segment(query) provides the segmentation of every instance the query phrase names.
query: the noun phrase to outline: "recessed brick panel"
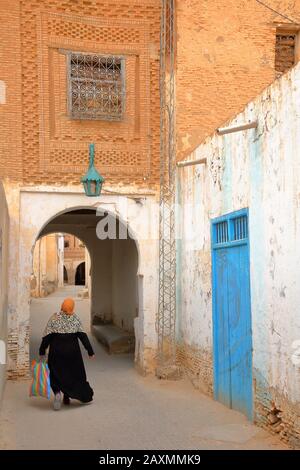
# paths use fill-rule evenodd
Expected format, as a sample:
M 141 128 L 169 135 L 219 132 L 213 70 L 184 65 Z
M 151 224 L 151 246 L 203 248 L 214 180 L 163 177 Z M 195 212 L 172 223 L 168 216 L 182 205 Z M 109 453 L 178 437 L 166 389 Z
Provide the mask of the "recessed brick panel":
M 23 82 L 23 124 L 22 141 L 23 145 L 24 179 L 26 183 L 45 183 L 49 184 L 71 182 L 78 183 L 87 166 L 88 160 L 88 144 L 93 141 L 96 145 L 96 165 L 107 181 L 151 183 L 158 180 L 159 140 L 159 100 L 158 71 L 153 77 L 152 70 L 157 69 L 159 49 L 160 1 L 133 2 L 135 6 L 116 2 L 103 2 L 97 1 L 85 3 L 76 11 L 74 2 L 44 1 L 22 1 L 21 31 Z M 126 91 L 124 119 L 122 121 L 78 120 L 70 119 L 67 112 L 67 68 L 66 51 L 121 55 L 125 58 L 125 81 Z

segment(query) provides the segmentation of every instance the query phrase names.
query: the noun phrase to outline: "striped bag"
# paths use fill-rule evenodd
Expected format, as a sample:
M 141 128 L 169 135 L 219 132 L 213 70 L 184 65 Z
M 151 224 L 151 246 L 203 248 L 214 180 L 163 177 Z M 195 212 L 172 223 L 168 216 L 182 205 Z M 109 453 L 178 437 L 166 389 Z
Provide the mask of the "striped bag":
M 45 361 L 39 361 L 33 360 L 31 365 L 32 377 L 29 394 L 31 396 L 40 396 L 45 398 L 50 399 L 50 391 L 51 393 L 50 384 L 50 373 L 48 365 Z

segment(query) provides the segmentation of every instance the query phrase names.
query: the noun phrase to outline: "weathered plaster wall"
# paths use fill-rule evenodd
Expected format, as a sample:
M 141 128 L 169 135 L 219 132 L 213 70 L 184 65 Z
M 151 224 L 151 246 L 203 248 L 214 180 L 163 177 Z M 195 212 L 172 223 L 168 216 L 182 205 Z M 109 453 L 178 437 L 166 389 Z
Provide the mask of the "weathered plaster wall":
M 1 343 L 0 348 L 0 407 L 2 398 L 5 381 L 6 368 L 5 361 L 6 360 L 5 353 L 7 338 L 7 307 L 8 279 L 8 232 L 9 226 L 8 213 L 5 194 L 1 183 L 0 186 L 0 339 Z
M 112 242 L 109 240 L 101 240 L 101 242 L 94 240 L 91 246 L 92 256 L 92 267 L 93 271 L 92 280 L 92 291 L 93 295 L 92 308 L 92 317 L 96 316 L 105 322 L 110 322 L 112 318 L 112 295 L 111 297 L 112 289 Z
M 135 240 L 100 240 L 95 237 L 90 237 L 89 247 L 92 259 L 92 322 L 96 323 L 99 322 L 108 323 L 112 322 L 122 328 L 132 332 L 134 328 L 133 323 L 134 317 L 138 315 L 137 294 L 137 284 L 138 254 Z
M 114 240 L 113 245 L 112 272 L 113 276 L 112 283 L 112 304 L 113 320 L 116 325 L 128 331 L 134 331 L 134 319 L 138 314 L 137 291 L 137 279 L 138 259 L 136 246 L 134 240 Z
M 99 207 L 114 214 L 122 220 L 126 221 L 137 243 L 139 257 L 138 270 L 141 303 L 136 328 L 138 335 L 138 351 L 137 364 L 144 373 L 154 369 L 155 361 L 156 340 L 155 323 L 157 304 L 157 293 L 158 283 L 157 276 L 158 254 L 158 210 L 150 211 L 156 201 L 154 194 L 141 193 L 138 197 L 138 203 L 134 198 L 137 194 L 137 190 L 130 188 L 124 188 L 125 196 L 113 195 L 103 195 L 98 198 L 89 199 L 79 190 L 74 187 L 67 187 L 63 189 L 55 187 L 22 188 L 7 182 L 5 187 L 10 210 L 11 229 L 10 234 L 11 253 L 15 254 L 9 268 L 9 348 L 9 364 L 8 368 L 10 377 L 24 376 L 28 373 L 30 313 L 29 303 L 30 297 L 30 278 L 32 270 L 32 260 L 33 248 L 41 230 L 46 226 L 50 219 L 67 210 L 90 207 L 95 208 Z M 85 242 L 88 249 L 90 249 L 89 229 L 73 234 Z M 151 237 L 149 232 L 145 228 L 149 223 L 151 219 L 151 232 L 155 237 Z M 94 262 L 101 262 L 101 257 L 92 260 L 92 271 Z
M 182 266 L 179 272 L 178 293 L 180 299 L 178 327 L 179 353 L 182 363 L 186 363 L 194 377 L 200 374 L 211 388 L 212 346 L 212 329 L 210 219 L 249 206 L 250 254 L 254 384 L 256 419 L 266 425 L 294 444 L 299 446 L 300 428 L 300 368 L 295 363 L 298 354 L 295 341 L 300 340 L 300 317 L 299 313 L 300 295 L 299 275 L 300 257 L 300 167 L 299 162 L 300 140 L 300 66 L 298 66 L 267 89 L 228 125 L 235 125 L 258 119 L 258 129 L 222 136 L 213 135 L 191 155 L 190 159 L 207 158 L 207 164 L 178 169 L 178 197 L 182 210 L 181 219 L 183 238 L 179 243 L 178 257 Z M 279 420 L 271 426 L 269 413 L 272 408 Z M 184 353 L 184 348 L 195 352 L 195 358 Z M 193 229 L 195 236 L 190 240 Z
M 60 259 L 61 261 L 61 255 L 59 251 L 59 236 L 56 234 L 50 234 L 38 240 L 34 248 L 33 257 L 33 272 L 31 280 L 31 297 L 43 297 L 48 295 L 58 288 L 61 268 Z

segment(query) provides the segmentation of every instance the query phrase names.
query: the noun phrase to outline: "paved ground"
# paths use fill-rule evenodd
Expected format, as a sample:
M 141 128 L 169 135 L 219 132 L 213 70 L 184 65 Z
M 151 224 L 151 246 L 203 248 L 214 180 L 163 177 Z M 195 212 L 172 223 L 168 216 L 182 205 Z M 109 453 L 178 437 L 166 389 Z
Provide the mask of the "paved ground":
M 282 443 L 259 428 L 249 423 L 243 415 L 229 409 L 198 392 L 187 381 L 171 382 L 159 381 L 152 377 L 143 378 L 134 371 L 132 356 L 108 356 L 97 342 L 93 341 L 96 353 L 96 360 L 85 359 L 89 380 L 95 391 L 95 402 L 90 405 L 81 405 L 75 402 L 68 408 L 63 408 L 58 412 L 53 411 L 49 402 L 45 399 L 28 397 L 29 381 L 7 383 L 0 423 L 0 449 L 200 449 L 287 449 Z M 47 319 L 59 306 L 64 295 L 77 294 L 70 289 L 53 294 L 46 299 L 32 300 L 32 355 L 35 356 L 42 332 Z M 89 300 L 77 300 L 77 311 L 87 327 L 89 323 Z

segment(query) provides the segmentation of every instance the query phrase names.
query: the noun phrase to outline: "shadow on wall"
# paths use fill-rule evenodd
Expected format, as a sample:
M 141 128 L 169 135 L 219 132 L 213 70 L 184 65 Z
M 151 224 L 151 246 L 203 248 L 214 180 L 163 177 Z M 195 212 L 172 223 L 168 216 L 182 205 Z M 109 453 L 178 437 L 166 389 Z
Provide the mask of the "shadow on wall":
M 6 200 L 4 190 L 2 185 L 0 182 L 0 405 L 1 405 L 5 383 L 6 367 L 6 352 L 7 330 L 7 314 L 8 270 L 8 229 L 9 221 Z
M 133 239 L 116 239 L 114 240 L 104 240 L 98 243 L 98 255 L 102 262 L 96 267 L 95 274 L 95 280 L 98 288 L 97 297 L 94 307 L 92 318 L 92 333 L 107 349 L 109 353 L 127 353 L 134 352 L 135 346 L 135 336 L 134 325 L 135 319 L 138 315 L 138 296 L 137 281 L 138 255 L 136 243 Z
M 85 262 L 81 262 L 77 267 L 76 269 L 75 278 L 75 285 L 80 285 L 85 286 L 86 282 L 85 275 L 85 271 L 86 267 L 85 266 Z

